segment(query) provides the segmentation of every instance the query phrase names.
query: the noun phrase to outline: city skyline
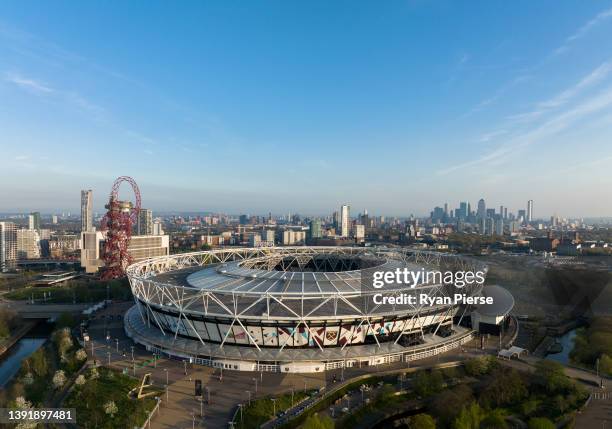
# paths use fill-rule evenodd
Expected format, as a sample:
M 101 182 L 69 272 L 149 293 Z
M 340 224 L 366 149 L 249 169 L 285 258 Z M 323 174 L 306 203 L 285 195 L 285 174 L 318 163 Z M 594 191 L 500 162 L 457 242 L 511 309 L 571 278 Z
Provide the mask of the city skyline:
M 0 175 L 0 212 L 17 212 L 69 210 L 76 213 L 80 206 L 73 196 L 82 189 L 94 190 L 94 211 L 101 212 L 113 178 L 127 173 L 137 179 L 145 196 L 143 205 L 155 211 L 270 212 L 326 213 L 348 200 L 356 213 L 363 209 L 389 216 L 425 216 L 439 202 L 470 201 L 474 204 L 481 198 L 517 210 L 530 198 L 537 202 L 534 216 L 601 217 L 612 215 L 612 201 L 600 195 L 612 182 L 604 167 L 612 158 L 612 50 L 607 42 L 612 36 L 612 2 L 579 5 L 553 3 L 411 4 L 392 3 L 383 7 L 346 8 L 343 4 L 314 3 L 296 7 L 275 2 L 265 8 L 254 5 L 197 5 L 181 8 L 154 2 L 145 8 L 138 5 L 70 4 L 40 5 L 4 2 L 0 7 L 0 142 L 4 160 Z M 141 16 L 136 26 L 130 16 Z

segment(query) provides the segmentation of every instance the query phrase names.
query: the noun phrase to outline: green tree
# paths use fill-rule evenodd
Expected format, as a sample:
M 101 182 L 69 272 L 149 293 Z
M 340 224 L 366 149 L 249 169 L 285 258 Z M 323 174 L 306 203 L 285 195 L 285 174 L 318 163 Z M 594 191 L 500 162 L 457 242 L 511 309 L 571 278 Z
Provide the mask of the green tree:
M 599 365 L 599 369 L 602 374 L 612 375 L 612 357 L 606 354 L 603 354 L 600 358 Z
M 452 428 L 455 429 L 479 429 L 484 416 L 483 410 L 476 402 L 472 402 L 470 405 L 463 408 L 453 423 Z
M 423 413 L 424 414 L 418 414 L 409 418 L 409 429 L 436 429 L 436 423 L 434 419 L 431 415 Z
M 333 420 L 327 416 L 321 417 L 316 413 L 307 418 L 302 427 L 304 429 L 333 429 L 335 426 Z
M 436 416 L 441 426 L 446 427 L 450 426 L 461 410 L 465 405 L 471 403 L 474 399 L 472 389 L 465 384 L 461 384 L 450 389 L 446 389 L 436 395 L 431 401 L 428 406 L 428 409 L 431 414 Z
M 442 390 L 444 384 L 442 374 L 438 371 L 426 372 L 428 371 L 420 371 L 415 378 L 414 383 L 414 389 L 417 394 L 423 398 L 428 397 Z
M 465 362 L 466 374 L 477 377 L 489 373 L 493 369 L 497 367 L 498 365 L 497 361 L 493 358 L 489 356 L 484 356 L 471 359 Z
M 516 403 L 523 400 L 528 394 L 527 387 L 521 375 L 514 369 L 500 368 L 492 372 L 489 382 L 482 392 L 483 403 L 492 407 Z
M 542 387 L 547 393 L 552 394 L 561 393 L 572 387 L 571 380 L 565 375 L 563 365 L 557 362 L 549 360 L 540 360 L 536 365 L 536 369 L 534 373 L 534 382 Z
M 555 429 L 556 427 L 553 422 L 546 418 L 542 418 L 541 417 L 537 418 L 532 418 L 529 420 L 528 427 L 530 429 Z
M 505 415 L 501 409 L 495 409 L 490 411 L 482 421 L 481 425 L 481 429 L 507 429 L 508 425 L 505 419 Z

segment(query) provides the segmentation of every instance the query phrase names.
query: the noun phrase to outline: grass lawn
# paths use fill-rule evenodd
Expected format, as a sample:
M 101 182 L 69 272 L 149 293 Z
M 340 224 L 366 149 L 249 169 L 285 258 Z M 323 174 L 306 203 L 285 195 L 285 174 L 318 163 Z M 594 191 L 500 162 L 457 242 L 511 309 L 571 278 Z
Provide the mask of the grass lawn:
M 64 403 L 63 407 L 76 409 L 77 423 L 79 427 L 88 428 L 127 428 L 140 427 L 144 422 L 157 402 L 154 397 L 142 399 L 133 399 L 128 397 L 128 392 L 133 388 L 139 385 L 139 381 L 121 373 L 103 368 L 97 368 L 99 378 L 92 377 L 92 369 L 88 370 L 85 375 L 87 382 L 81 386 L 76 386 Z M 112 416 L 105 412 L 105 406 L 109 401 L 113 401 L 117 410 Z

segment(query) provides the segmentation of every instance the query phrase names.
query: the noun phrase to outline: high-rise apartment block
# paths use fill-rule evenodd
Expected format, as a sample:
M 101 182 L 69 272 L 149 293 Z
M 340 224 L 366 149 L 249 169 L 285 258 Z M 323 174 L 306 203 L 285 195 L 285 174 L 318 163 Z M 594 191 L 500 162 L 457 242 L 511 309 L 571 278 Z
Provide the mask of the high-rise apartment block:
M 340 215 L 340 220 L 341 236 L 344 237 L 349 237 L 350 231 L 350 206 L 348 205 L 343 205 L 341 206 Z
M 28 221 L 29 219 L 29 229 L 32 230 L 40 230 L 41 226 L 41 216 L 39 212 L 34 212 L 29 215 Z
M 533 220 L 533 200 L 528 200 L 527 205 L 527 222 L 532 222 Z
M 0 271 L 4 272 L 13 267 L 17 257 L 17 229 L 15 224 L 11 222 L 0 222 Z
M 153 235 L 153 220 L 152 211 L 149 209 L 140 209 L 137 219 L 136 231 L 137 235 Z
M 89 232 L 93 231 L 93 194 L 92 190 L 81 190 L 81 232 Z

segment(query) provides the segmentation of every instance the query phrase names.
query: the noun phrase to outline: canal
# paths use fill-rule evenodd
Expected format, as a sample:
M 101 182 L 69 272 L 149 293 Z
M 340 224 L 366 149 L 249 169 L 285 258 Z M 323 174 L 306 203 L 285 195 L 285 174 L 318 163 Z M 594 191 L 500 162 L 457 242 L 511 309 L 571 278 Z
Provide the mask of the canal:
M 22 338 L 9 349 L 4 355 L 0 356 L 0 388 L 4 388 L 19 371 L 22 361 L 27 358 L 42 346 L 47 340 L 52 330 L 52 325 L 47 323 L 39 323 Z
M 562 348 L 561 352 L 549 354 L 545 358 L 559 362 L 563 364 L 568 364 L 570 360 L 569 356 L 574 346 L 574 340 L 576 336 L 577 330 L 573 329 L 566 333 L 562 336 L 556 338 L 556 341 L 561 344 Z

